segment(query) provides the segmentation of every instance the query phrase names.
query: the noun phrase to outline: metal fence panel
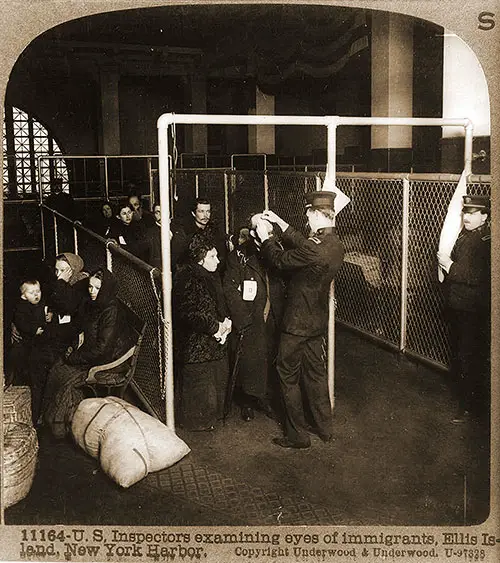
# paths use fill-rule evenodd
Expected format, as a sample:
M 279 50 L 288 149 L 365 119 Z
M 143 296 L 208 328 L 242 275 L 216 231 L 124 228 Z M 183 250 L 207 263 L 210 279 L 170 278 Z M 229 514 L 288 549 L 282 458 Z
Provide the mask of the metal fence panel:
M 229 181 L 229 230 L 233 232 L 242 226 L 246 225 L 250 216 L 263 210 L 265 198 L 264 195 L 264 172 L 244 171 L 246 172 L 232 172 L 228 173 Z
M 119 252 L 112 248 L 112 270 L 118 281 L 119 296 L 147 325 L 138 359 L 133 382 L 160 420 L 166 421 L 165 406 L 162 390 L 164 358 L 163 351 L 163 324 L 161 318 L 161 281 L 159 276 L 154 276 L 146 269 L 137 267 L 135 263 L 127 258 L 124 253 Z
M 424 358 L 443 366 L 447 366 L 449 362 L 449 351 L 446 322 L 444 316 L 444 298 L 441 285 L 438 281 L 437 274 L 438 265 L 436 256 L 441 229 L 445 219 L 449 203 L 457 186 L 457 181 L 430 180 L 412 180 L 410 184 L 409 243 L 407 322 L 406 349 Z M 467 185 L 467 193 L 490 195 L 490 183 L 478 183 Z
M 316 190 L 318 183 L 318 175 L 302 173 L 268 173 L 269 207 L 296 229 L 305 232 L 307 222 L 304 210 L 304 194 Z
M 403 183 L 401 179 L 337 178 L 337 187 L 351 198 L 351 203 L 337 216 L 337 229 L 346 251 L 344 263 L 336 277 L 335 292 L 337 302 L 336 319 L 398 346 L 400 338 L 402 233 Z

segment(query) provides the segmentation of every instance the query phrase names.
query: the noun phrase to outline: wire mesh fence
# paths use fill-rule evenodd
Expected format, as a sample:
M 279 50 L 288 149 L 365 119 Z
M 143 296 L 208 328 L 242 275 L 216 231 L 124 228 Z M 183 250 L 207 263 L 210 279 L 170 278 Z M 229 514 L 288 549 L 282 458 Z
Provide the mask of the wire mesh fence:
M 440 231 L 459 177 L 448 177 L 399 176 L 346 173 L 337 175 L 337 185 L 352 201 L 337 217 L 337 228 L 346 250 L 345 260 L 336 280 L 337 320 L 402 350 L 441 366 L 448 366 L 449 357 L 442 290 L 437 280 L 437 250 Z M 242 224 L 251 213 L 261 211 L 266 204 L 297 229 L 305 229 L 304 194 L 321 186 L 324 174 L 289 172 L 240 172 L 224 170 L 191 171 L 183 170 L 175 173 L 177 204 L 186 208 L 196 196 L 205 197 L 212 202 L 215 216 L 219 221 L 228 216 L 228 228 Z M 152 412 L 165 421 L 165 408 L 162 396 L 162 380 L 165 361 L 161 332 L 163 328 L 161 316 L 161 281 L 152 268 L 110 244 L 112 270 L 118 279 L 121 297 L 148 325 L 134 380 L 134 384 Z M 103 266 L 108 258 L 105 241 L 78 225 L 65 225 L 70 229 L 62 229 L 60 218 L 57 224 L 58 251 L 74 251 L 74 228 L 77 233 L 77 252 L 83 256 L 87 271 Z M 55 235 L 52 213 L 44 211 L 45 246 L 49 255 L 56 250 L 50 240 Z M 479 178 L 467 186 L 470 194 L 490 194 L 489 179 Z M 403 276 L 403 240 L 407 240 L 408 254 L 406 276 Z M 408 221 L 404 220 L 404 197 L 405 181 L 409 194 Z M 406 318 L 401 316 L 403 304 L 406 311 Z M 402 303 L 402 295 L 406 295 L 406 303 Z M 406 279 L 406 292 L 402 286 Z
M 147 324 L 138 359 L 132 385 L 147 409 L 164 422 L 166 418 L 163 383 L 165 360 L 163 344 L 162 297 L 160 272 L 121 249 L 114 243 L 107 244 L 106 240 L 96 235 L 78 223 L 74 224 L 60 217 L 56 217 L 56 229 L 49 228 L 54 224 L 53 215 L 48 209 L 44 208 L 44 223 L 46 259 L 54 259 L 56 253 L 55 238 L 58 242 L 57 252 L 76 252 L 83 258 L 85 270 L 90 273 L 98 269 L 109 266 L 117 280 L 119 298 Z
M 396 345 L 400 343 L 401 282 L 403 206 L 403 179 L 395 179 L 339 177 L 337 183 L 338 188 L 351 198 L 351 203 L 338 215 L 336 223 L 339 235 L 345 246 L 345 258 L 335 282 L 337 306 L 336 318 L 363 331 Z
M 138 266 L 137 261 L 131 261 L 126 253 L 115 247 L 111 247 L 112 261 L 112 271 L 118 281 L 119 290 L 118 295 L 146 324 L 144 336 L 139 354 L 133 382 L 141 397 L 162 421 L 166 420 L 163 380 L 165 361 L 163 346 L 163 327 L 161 309 L 161 279 L 155 272 L 146 266 L 142 267 Z

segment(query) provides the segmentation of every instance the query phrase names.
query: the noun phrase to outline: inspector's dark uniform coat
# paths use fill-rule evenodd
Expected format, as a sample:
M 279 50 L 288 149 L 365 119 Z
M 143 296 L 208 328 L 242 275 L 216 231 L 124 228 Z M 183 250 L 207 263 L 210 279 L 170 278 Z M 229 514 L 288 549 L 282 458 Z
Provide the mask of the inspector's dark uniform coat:
M 445 280 L 446 315 L 448 319 L 451 362 L 451 373 L 455 386 L 460 411 L 471 411 L 477 414 L 485 414 L 485 407 L 488 403 L 486 396 L 489 392 L 490 296 L 491 235 L 489 226 L 485 225 L 471 231 L 463 229 L 458 237 L 451 254 L 452 264 Z
M 344 255 L 344 248 L 333 227 L 321 230 L 313 236 L 307 238 L 289 226 L 283 236 L 283 245 L 294 247 L 288 250 L 283 250 L 272 237 L 263 243 L 262 252 L 266 259 L 280 270 L 290 272 L 290 277 L 287 288 L 287 296 L 277 366 L 286 410 L 285 431 L 287 438 L 293 443 L 305 443 L 309 441 L 304 416 L 300 386 L 301 378 L 304 385 L 314 423 L 320 432 L 326 434 L 330 432 L 331 417 L 326 366 L 326 337 L 328 326 L 330 284 L 342 263 Z
M 239 385 L 244 393 L 263 400 L 268 393 L 268 376 L 271 365 L 275 359 L 276 349 L 277 331 L 281 325 L 284 302 L 284 282 L 273 268 L 265 268 L 259 251 L 253 241 L 248 241 L 229 254 L 223 281 L 224 293 L 233 324 L 233 340 L 237 341 L 243 332 L 243 336 L 238 367 L 238 379 Z M 254 281 L 257 288 L 254 300 L 243 300 L 244 281 Z

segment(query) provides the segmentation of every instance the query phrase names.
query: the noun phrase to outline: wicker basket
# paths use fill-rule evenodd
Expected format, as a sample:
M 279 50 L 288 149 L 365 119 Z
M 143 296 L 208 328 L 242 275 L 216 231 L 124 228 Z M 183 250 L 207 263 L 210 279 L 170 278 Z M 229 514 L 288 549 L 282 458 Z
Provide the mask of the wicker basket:
M 32 426 L 31 397 L 31 389 L 27 386 L 11 386 L 4 391 L 3 406 L 3 415 L 4 423 L 15 422 L 22 422 Z
M 3 475 L 4 479 L 4 499 L 5 507 L 11 506 L 24 498 L 30 490 L 34 478 L 38 447 L 38 441 L 35 429 L 31 426 L 23 423 L 16 422 L 4 424 L 4 449 L 3 453 L 4 467 Z

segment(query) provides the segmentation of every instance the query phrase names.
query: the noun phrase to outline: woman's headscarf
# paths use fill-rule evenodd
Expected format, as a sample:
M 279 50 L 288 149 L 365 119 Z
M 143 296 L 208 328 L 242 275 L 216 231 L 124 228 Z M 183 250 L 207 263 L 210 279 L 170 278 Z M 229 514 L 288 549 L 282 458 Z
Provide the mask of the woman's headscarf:
M 72 275 L 68 282 L 70 286 L 73 285 L 77 282 L 83 279 L 88 278 L 88 273 L 83 271 L 84 263 L 83 259 L 79 256 L 73 253 L 66 252 L 59 255 L 56 259 L 63 259 L 71 266 L 72 270 Z
M 93 272 L 90 277 L 95 277 L 101 280 L 101 289 L 100 287 L 96 300 L 92 303 L 100 309 L 104 308 L 114 299 L 115 299 L 118 291 L 118 287 L 116 279 L 113 274 L 103 267 Z

